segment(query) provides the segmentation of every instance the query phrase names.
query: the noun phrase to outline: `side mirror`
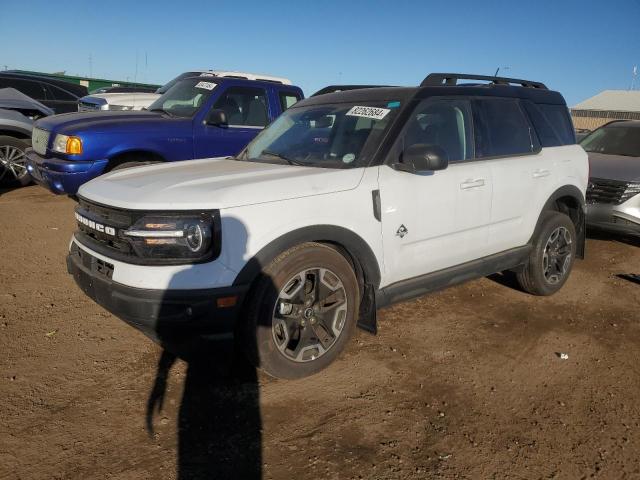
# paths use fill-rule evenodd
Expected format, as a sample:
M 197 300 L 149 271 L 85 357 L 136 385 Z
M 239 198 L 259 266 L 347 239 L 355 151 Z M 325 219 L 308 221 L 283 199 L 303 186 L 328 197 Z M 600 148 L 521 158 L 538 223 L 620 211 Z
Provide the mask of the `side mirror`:
M 204 123 L 207 125 L 222 127 L 228 125 L 227 117 L 225 112 L 220 109 L 215 109 L 210 111 L 206 118 Z
M 403 153 L 403 163 L 395 164 L 396 169 L 413 173 L 424 171 L 434 171 L 446 169 L 449 162 L 448 155 L 444 149 L 436 145 L 420 144 L 414 144 L 407 148 Z

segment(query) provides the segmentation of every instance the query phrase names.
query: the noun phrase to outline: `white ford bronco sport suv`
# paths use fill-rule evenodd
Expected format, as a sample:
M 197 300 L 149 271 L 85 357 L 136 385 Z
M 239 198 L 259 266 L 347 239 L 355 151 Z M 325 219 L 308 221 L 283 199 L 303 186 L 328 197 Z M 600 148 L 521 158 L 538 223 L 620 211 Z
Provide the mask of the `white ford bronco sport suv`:
M 252 361 L 267 373 L 280 378 L 304 377 L 326 367 L 344 348 L 356 325 L 375 332 L 377 308 L 475 278 L 506 270 L 515 272 L 523 290 L 536 295 L 551 295 L 566 282 L 575 258 L 584 255 L 585 195 L 588 178 L 587 154 L 576 144 L 571 120 L 563 97 L 542 84 L 524 80 L 454 74 L 430 74 L 418 88 L 392 87 L 354 89 L 314 96 L 295 104 L 263 131 L 237 156 L 133 168 L 107 174 L 81 186 L 76 213 L 78 228 L 71 241 L 67 267 L 79 286 L 96 302 L 134 326 L 167 343 L 182 332 L 235 333 Z

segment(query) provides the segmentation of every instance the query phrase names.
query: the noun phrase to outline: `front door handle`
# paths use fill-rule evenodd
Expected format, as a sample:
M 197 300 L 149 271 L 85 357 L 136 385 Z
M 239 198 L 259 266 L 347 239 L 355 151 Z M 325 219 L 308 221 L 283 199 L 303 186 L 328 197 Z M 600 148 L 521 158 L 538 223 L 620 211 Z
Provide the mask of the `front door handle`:
M 460 184 L 460 189 L 464 190 L 481 187 L 485 185 L 485 180 L 481 178 L 477 178 L 479 179 L 469 179 Z
M 538 169 L 533 172 L 533 178 L 541 178 L 549 176 L 551 173 L 549 170 L 545 169 Z

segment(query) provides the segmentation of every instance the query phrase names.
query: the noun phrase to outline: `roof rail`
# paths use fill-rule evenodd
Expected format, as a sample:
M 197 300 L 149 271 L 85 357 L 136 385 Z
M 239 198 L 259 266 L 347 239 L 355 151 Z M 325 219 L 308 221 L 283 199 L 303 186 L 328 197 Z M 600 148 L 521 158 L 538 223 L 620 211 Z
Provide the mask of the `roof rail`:
M 281 77 L 275 77 L 275 76 L 233 71 L 222 71 L 212 70 L 214 71 L 205 72 L 220 77 L 224 77 L 246 79 L 250 80 L 263 81 L 282 84 L 288 85 L 292 85 L 291 80 Z
M 321 89 L 313 94 L 311 97 L 325 94 L 351 90 L 361 89 L 376 88 L 381 88 L 389 86 L 375 85 L 331 85 Z
M 458 80 L 478 80 L 487 81 L 494 85 L 505 85 L 516 84 L 524 87 L 549 90 L 544 83 L 526 80 L 503 77 L 479 75 L 450 73 L 432 73 L 425 78 L 420 85 L 421 87 L 430 86 L 453 86 L 457 85 Z

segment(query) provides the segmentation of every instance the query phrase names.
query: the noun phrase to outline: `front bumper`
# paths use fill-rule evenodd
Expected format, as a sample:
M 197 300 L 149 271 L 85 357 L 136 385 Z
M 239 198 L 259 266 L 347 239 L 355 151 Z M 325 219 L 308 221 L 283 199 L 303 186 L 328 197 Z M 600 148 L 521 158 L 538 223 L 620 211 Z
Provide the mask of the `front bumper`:
M 108 164 L 108 160 L 82 161 L 69 161 L 56 158 L 46 158 L 41 156 L 32 149 L 28 149 L 26 153 L 26 159 L 27 169 L 33 179 L 38 183 L 54 193 L 59 194 L 75 195 L 82 184 L 102 174 Z
M 79 287 L 93 300 L 107 310 L 148 335 L 163 341 L 169 341 L 181 334 L 227 334 L 233 332 L 235 323 L 240 313 L 248 287 L 240 286 L 193 290 L 154 290 L 131 287 L 114 282 L 111 278 L 113 266 L 82 250 L 72 243 L 67 260 L 67 268 Z M 236 305 L 222 308 L 218 306 L 218 299 L 236 296 Z
M 624 234 L 636 235 L 640 235 L 640 217 L 633 214 L 638 209 L 632 208 L 624 208 L 625 204 L 618 206 L 603 204 L 591 204 L 587 206 L 587 226 L 591 228 Z

